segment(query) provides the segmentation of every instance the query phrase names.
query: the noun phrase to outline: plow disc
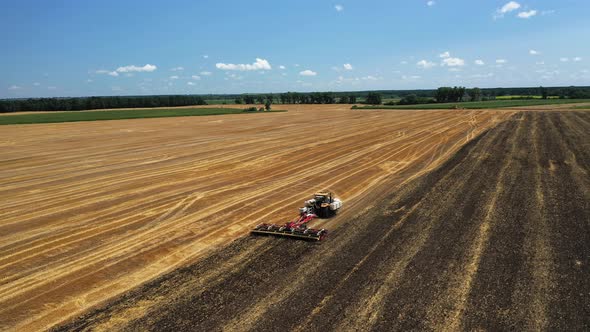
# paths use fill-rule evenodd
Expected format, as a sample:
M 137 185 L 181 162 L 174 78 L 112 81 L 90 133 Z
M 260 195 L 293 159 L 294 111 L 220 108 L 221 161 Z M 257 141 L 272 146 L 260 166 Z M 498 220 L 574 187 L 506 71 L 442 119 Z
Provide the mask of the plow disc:
M 251 232 L 258 235 L 267 235 L 287 237 L 302 239 L 306 240 L 319 241 L 323 240 L 328 234 L 327 230 L 323 229 L 312 229 L 304 227 L 294 227 L 282 226 L 271 224 L 260 224 L 254 228 Z

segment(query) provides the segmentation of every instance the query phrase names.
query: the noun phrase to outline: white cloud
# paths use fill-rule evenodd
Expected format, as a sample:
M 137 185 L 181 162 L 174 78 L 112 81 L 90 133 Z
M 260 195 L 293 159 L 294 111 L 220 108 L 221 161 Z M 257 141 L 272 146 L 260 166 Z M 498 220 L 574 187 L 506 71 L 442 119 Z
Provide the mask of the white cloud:
M 175 75 L 171 76 L 170 75 L 169 79 L 174 80 L 180 79 L 179 78 L 179 76 Z
M 94 81 L 91 79 L 87 79 L 86 83 L 87 81 L 87 83 L 91 83 Z
M 195 84 L 194 82 L 189 82 L 191 81 L 187 82 L 187 85 L 192 86 L 196 85 Z
M 551 15 L 555 13 L 555 10 L 545 10 L 541 12 L 542 17 L 543 16 L 547 15 Z
M 155 65 L 147 64 L 142 67 L 134 66 L 136 65 L 131 65 L 120 67 L 116 69 L 116 72 L 122 73 L 133 72 L 152 72 L 156 70 L 157 68 Z
M 371 75 L 369 75 L 365 77 L 360 78 L 363 80 L 369 80 L 373 81 L 378 80 L 378 78 Z
M 521 6 L 518 2 L 512 1 L 510 1 L 503 6 L 497 10 L 493 17 L 494 17 L 494 19 L 505 17 L 503 16 L 508 13 L 516 10 L 520 8 L 521 8 Z
M 202 78 L 200 76 L 196 75 L 192 75 L 192 79 L 196 80 L 200 80 Z
M 475 64 L 480 66 L 485 65 L 485 62 L 483 60 L 479 59 L 477 60 L 475 60 L 474 64 L 475 62 Z
M 287 68 L 283 65 L 281 65 L 280 64 L 279 69 L 284 70 Z
M 33 85 L 36 86 L 40 86 L 40 83 L 38 82 L 34 82 Z
M 430 0 L 432 1 L 428 1 L 427 4 L 426 2 L 427 6 L 431 7 L 435 5 L 436 3 L 437 2 Z
M 451 52 L 447 51 L 442 53 L 438 56 L 441 58 L 448 58 L 450 57 L 450 53 Z
M 529 54 L 532 55 L 536 55 L 541 54 L 537 51 L 532 49 L 530 51 L 529 49 Z
M 8 88 L 10 90 L 16 90 L 21 89 L 21 87 L 16 85 L 13 85 Z
M 208 71 L 201 71 L 200 74 L 202 76 L 208 76 L 212 75 L 212 73 Z
M 108 75 L 115 77 L 118 77 L 119 75 L 120 74 L 116 71 L 110 71 L 112 72 L 108 72 Z
M 299 74 L 299 75 L 304 76 L 316 76 L 317 74 L 318 73 L 311 70 L 308 69 L 308 70 L 301 71 Z
M 519 15 L 516 15 L 520 18 L 527 19 L 529 18 L 537 15 L 537 10 L 532 10 L 528 11 L 524 11 L 517 14 Z
M 403 80 L 416 80 L 421 78 L 421 76 L 415 75 L 408 76 L 404 75 L 400 78 Z
M 409 63 L 406 61 L 401 61 L 400 64 L 402 65 L 406 65 Z
M 178 66 L 180 67 L 175 67 L 170 70 L 172 71 L 183 71 L 184 69 L 184 67 Z
M 507 60 L 503 59 L 497 59 L 496 62 L 498 64 L 503 64 L 507 63 Z
M 442 62 L 442 66 L 447 66 L 452 67 L 463 66 L 465 65 L 465 61 L 463 59 L 459 58 L 447 57 L 449 58 L 445 58 Z
M 256 61 L 252 64 L 233 64 L 217 63 L 216 68 L 223 70 L 231 70 L 246 71 L 267 70 L 271 70 L 272 68 L 268 61 L 260 58 L 256 58 Z
M 431 62 L 426 60 L 422 60 L 416 63 L 417 66 L 424 69 L 428 69 L 433 67 L 437 65 L 433 62 Z
M 563 57 L 559 59 L 561 60 L 559 61 L 564 62 L 569 62 L 569 58 L 565 57 Z
M 208 59 L 209 57 L 209 55 L 203 55 L 204 60 L 205 59 Z
M 342 5 L 338 4 L 334 6 L 334 7 L 337 12 L 341 12 L 345 9 L 344 8 Z
M 573 59 L 574 62 L 579 62 L 583 60 L 581 57 L 576 57 L 574 58 Z
M 353 70 L 353 66 L 349 63 L 347 63 L 343 65 L 344 69 L 347 70 Z
M 504 5 L 504 6 L 499 9 L 499 12 L 503 14 L 519 9 L 521 6 L 518 2 L 512 1 L 509 2 Z

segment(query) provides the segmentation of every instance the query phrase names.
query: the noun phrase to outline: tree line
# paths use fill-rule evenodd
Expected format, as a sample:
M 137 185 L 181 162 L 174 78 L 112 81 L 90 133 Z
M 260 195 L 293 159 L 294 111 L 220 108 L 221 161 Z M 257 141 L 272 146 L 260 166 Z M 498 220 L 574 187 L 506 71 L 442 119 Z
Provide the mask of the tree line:
M 207 104 L 203 98 L 199 96 L 183 95 L 165 95 L 163 96 L 120 96 L 98 97 L 55 98 L 44 98 L 12 99 L 0 100 L 0 113 L 17 112 L 50 111 L 73 111 L 99 109 L 122 108 L 161 107 L 187 106 L 196 105 L 205 105 Z
M 237 104 L 262 104 L 269 100 L 272 103 L 279 102 L 282 104 L 333 104 L 337 103 L 344 104 L 353 104 L 357 102 L 357 97 L 354 95 L 340 95 L 338 98 L 336 93 L 328 92 L 299 93 L 297 92 L 288 92 L 275 95 L 271 94 L 265 95 L 245 95 L 235 98 L 234 102 Z

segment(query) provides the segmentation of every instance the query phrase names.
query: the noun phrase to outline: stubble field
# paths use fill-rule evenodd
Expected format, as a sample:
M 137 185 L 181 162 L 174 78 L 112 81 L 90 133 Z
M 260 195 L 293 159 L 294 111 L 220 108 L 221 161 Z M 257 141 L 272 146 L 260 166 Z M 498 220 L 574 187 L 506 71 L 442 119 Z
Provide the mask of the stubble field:
M 585 331 L 590 328 L 590 113 L 560 112 L 527 112 L 516 114 L 471 141 L 433 171 L 400 186 L 390 185 L 388 195 L 343 220 L 327 242 L 317 245 L 288 239 L 244 237 L 192 264 L 160 277 L 59 328 L 65 331 L 75 330 L 234 331 L 343 331 L 435 330 L 450 331 L 512 330 Z
M 109 121 L 100 122 L 4 126 L 0 147 L 0 326 L 4 330 L 44 329 L 68 320 L 149 280 L 188 264 L 206 264 L 219 249 L 248 233 L 250 228 L 260 222 L 281 222 L 293 217 L 302 201 L 317 190 L 333 190 L 345 201 L 344 213 L 320 225 L 333 231 L 333 246 L 351 230 L 340 226 L 380 207 L 379 203 L 395 189 L 438 167 L 470 140 L 514 115 L 514 111 L 351 111 L 345 106 L 290 106 L 287 113 Z M 245 238 L 231 244 L 229 248 L 247 244 L 243 257 L 283 245 L 287 257 L 292 250 L 319 250 L 304 243 Z M 144 304 L 134 305 L 106 325 L 111 327 L 148 312 L 157 302 L 146 298 Z M 230 262 L 245 264 L 241 258 L 229 255 Z M 285 277 L 276 274 L 277 283 Z

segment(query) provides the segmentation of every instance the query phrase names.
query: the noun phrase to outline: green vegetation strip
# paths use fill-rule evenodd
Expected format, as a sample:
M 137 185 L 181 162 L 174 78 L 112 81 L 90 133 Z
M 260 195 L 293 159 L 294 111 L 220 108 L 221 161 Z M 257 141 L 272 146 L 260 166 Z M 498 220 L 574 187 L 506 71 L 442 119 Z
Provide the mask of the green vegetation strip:
M 72 112 L 55 112 L 28 114 L 6 115 L 0 117 L 0 125 L 23 124 L 48 123 L 74 122 L 83 121 L 117 120 L 128 119 L 151 118 L 174 117 L 215 115 L 232 114 L 253 114 L 271 112 L 286 112 L 279 110 L 275 110 L 263 112 L 248 112 L 242 109 L 220 108 L 180 108 L 176 109 L 135 109 L 123 110 Z
M 472 109 L 485 109 L 494 108 L 517 107 L 547 105 L 570 104 L 590 102 L 590 99 L 549 99 L 545 100 L 541 99 L 531 99 L 529 100 L 499 100 L 476 102 L 446 103 L 436 103 L 412 105 L 400 105 L 388 106 L 384 105 L 353 107 L 355 109 L 416 109 L 420 110 L 435 109 L 453 109 L 457 108 Z

